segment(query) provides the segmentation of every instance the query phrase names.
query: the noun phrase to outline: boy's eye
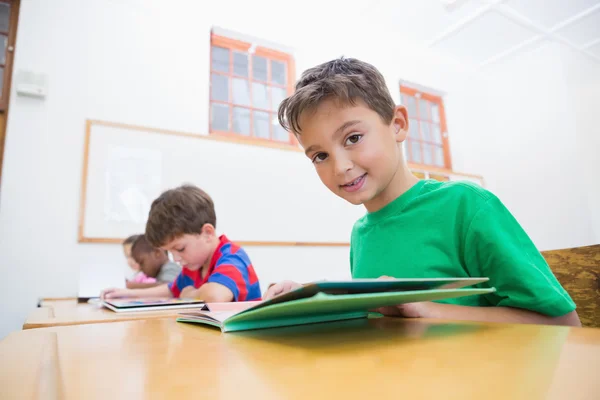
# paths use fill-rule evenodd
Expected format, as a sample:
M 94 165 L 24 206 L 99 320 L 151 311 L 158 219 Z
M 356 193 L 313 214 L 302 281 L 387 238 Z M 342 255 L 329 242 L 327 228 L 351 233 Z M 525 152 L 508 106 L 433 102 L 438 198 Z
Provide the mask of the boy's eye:
M 353 134 L 347 138 L 345 144 L 348 145 L 354 144 L 358 143 L 361 139 L 363 135 L 361 134 Z
M 180 248 L 182 249 L 175 249 L 176 251 L 180 253 L 184 251 L 185 249 L 185 247 Z
M 313 163 L 318 163 L 326 160 L 328 155 L 325 153 L 321 152 L 314 155 L 313 159 Z

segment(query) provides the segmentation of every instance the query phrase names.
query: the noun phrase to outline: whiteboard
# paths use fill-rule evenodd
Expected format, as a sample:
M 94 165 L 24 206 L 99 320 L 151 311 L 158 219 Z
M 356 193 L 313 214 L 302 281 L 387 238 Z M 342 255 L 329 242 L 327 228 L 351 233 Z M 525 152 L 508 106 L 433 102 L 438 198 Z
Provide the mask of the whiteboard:
M 302 152 L 240 143 L 204 135 L 194 135 L 98 121 L 88 121 L 83 171 L 79 237 L 81 242 L 116 242 L 132 234 L 143 232 L 151 201 L 163 191 L 187 183 L 199 186 L 214 199 L 217 217 L 217 231 L 240 243 L 249 242 L 266 245 L 306 244 L 321 245 L 348 245 L 353 223 L 365 213 L 364 207 L 350 204 L 331 193 L 320 181 L 312 165 Z

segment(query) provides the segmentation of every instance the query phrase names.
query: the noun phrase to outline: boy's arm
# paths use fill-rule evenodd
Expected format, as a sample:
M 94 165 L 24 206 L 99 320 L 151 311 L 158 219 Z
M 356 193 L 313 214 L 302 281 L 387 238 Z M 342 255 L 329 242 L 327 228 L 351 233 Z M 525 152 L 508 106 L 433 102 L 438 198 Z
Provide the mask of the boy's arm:
M 100 298 L 104 299 L 121 298 L 133 298 L 170 297 L 174 297 L 168 287 L 168 284 L 161 284 L 160 286 L 156 286 L 151 288 L 139 289 L 126 289 L 112 288 L 102 291 Z
M 508 322 L 561 323 L 566 319 L 568 323 L 579 324 L 576 312 L 576 305 L 557 279 L 529 236 L 510 212 L 496 196 L 490 196 L 471 220 L 462 237 L 463 264 L 469 276 L 489 277 L 489 281 L 481 286 L 496 287 L 496 292 L 482 295 L 484 303 L 500 310 L 490 310 L 486 307 L 476 311 L 460 308 L 434 306 L 434 311 L 439 308 L 449 319 L 453 316 L 460 318 L 466 313 L 486 322 L 490 318 L 494 321 Z
M 142 289 L 155 287 L 164 284 L 161 282 L 146 283 L 144 282 L 137 282 L 127 281 L 126 284 L 126 288 L 129 289 Z
M 386 315 L 409 317 L 433 318 L 459 320 L 486 322 L 519 323 L 534 324 L 580 326 L 582 325 L 575 310 L 564 315 L 556 317 L 551 317 L 535 312 L 527 310 L 509 307 L 476 307 L 428 302 L 406 304 L 394 307 L 386 307 L 376 310 Z
M 256 293 L 250 291 L 258 289 L 258 279 L 251 268 L 251 263 L 245 252 L 238 251 L 237 255 L 227 254 L 219 258 L 212 273 L 204 284 L 198 288 L 188 285 L 180 292 L 180 297 L 191 297 L 202 300 L 206 302 L 228 302 L 254 300 L 260 299 L 260 292 L 256 298 Z
M 181 291 L 180 298 L 193 298 L 202 300 L 207 303 L 220 302 L 230 302 L 234 300 L 234 296 L 231 290 L 225 286 L 214 282 L 208 282 L 201 286 L 200 288 L 196 289 L 192 286 L 187 286 Z

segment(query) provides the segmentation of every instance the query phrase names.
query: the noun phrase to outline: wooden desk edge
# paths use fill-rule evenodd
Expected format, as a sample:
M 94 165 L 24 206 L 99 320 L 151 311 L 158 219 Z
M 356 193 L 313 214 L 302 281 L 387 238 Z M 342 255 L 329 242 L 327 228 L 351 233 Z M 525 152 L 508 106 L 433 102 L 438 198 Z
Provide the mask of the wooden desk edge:
M 174 314 L 157 315 L 129 315 L 119 314 L 124 317 L 120 319 L 81 320 L 53 321 L 25 321 L 22 330 L 34 329 L 58 327 L 81 325 L 100 324 L 122 322 L 140 321 L 152 319 L 173 318 L 178 317 L 178 314 Z

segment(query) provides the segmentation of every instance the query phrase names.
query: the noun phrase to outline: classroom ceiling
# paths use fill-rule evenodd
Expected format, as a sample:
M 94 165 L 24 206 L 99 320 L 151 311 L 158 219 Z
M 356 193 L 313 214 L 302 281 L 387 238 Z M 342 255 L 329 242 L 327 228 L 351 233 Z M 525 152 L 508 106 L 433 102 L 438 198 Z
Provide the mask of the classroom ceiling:
M 464 62 L 480 67 L 484 67 L 509 57 L 513 57 L 549 42 L 558 42 L 582 54 L 600 64 L 600 0 L 422 0 L 416 1 L 378 0 L 366 12 L 372 16 L 385 19 L 384 23 L 395 33 L 424 43 L 434 49 Z

